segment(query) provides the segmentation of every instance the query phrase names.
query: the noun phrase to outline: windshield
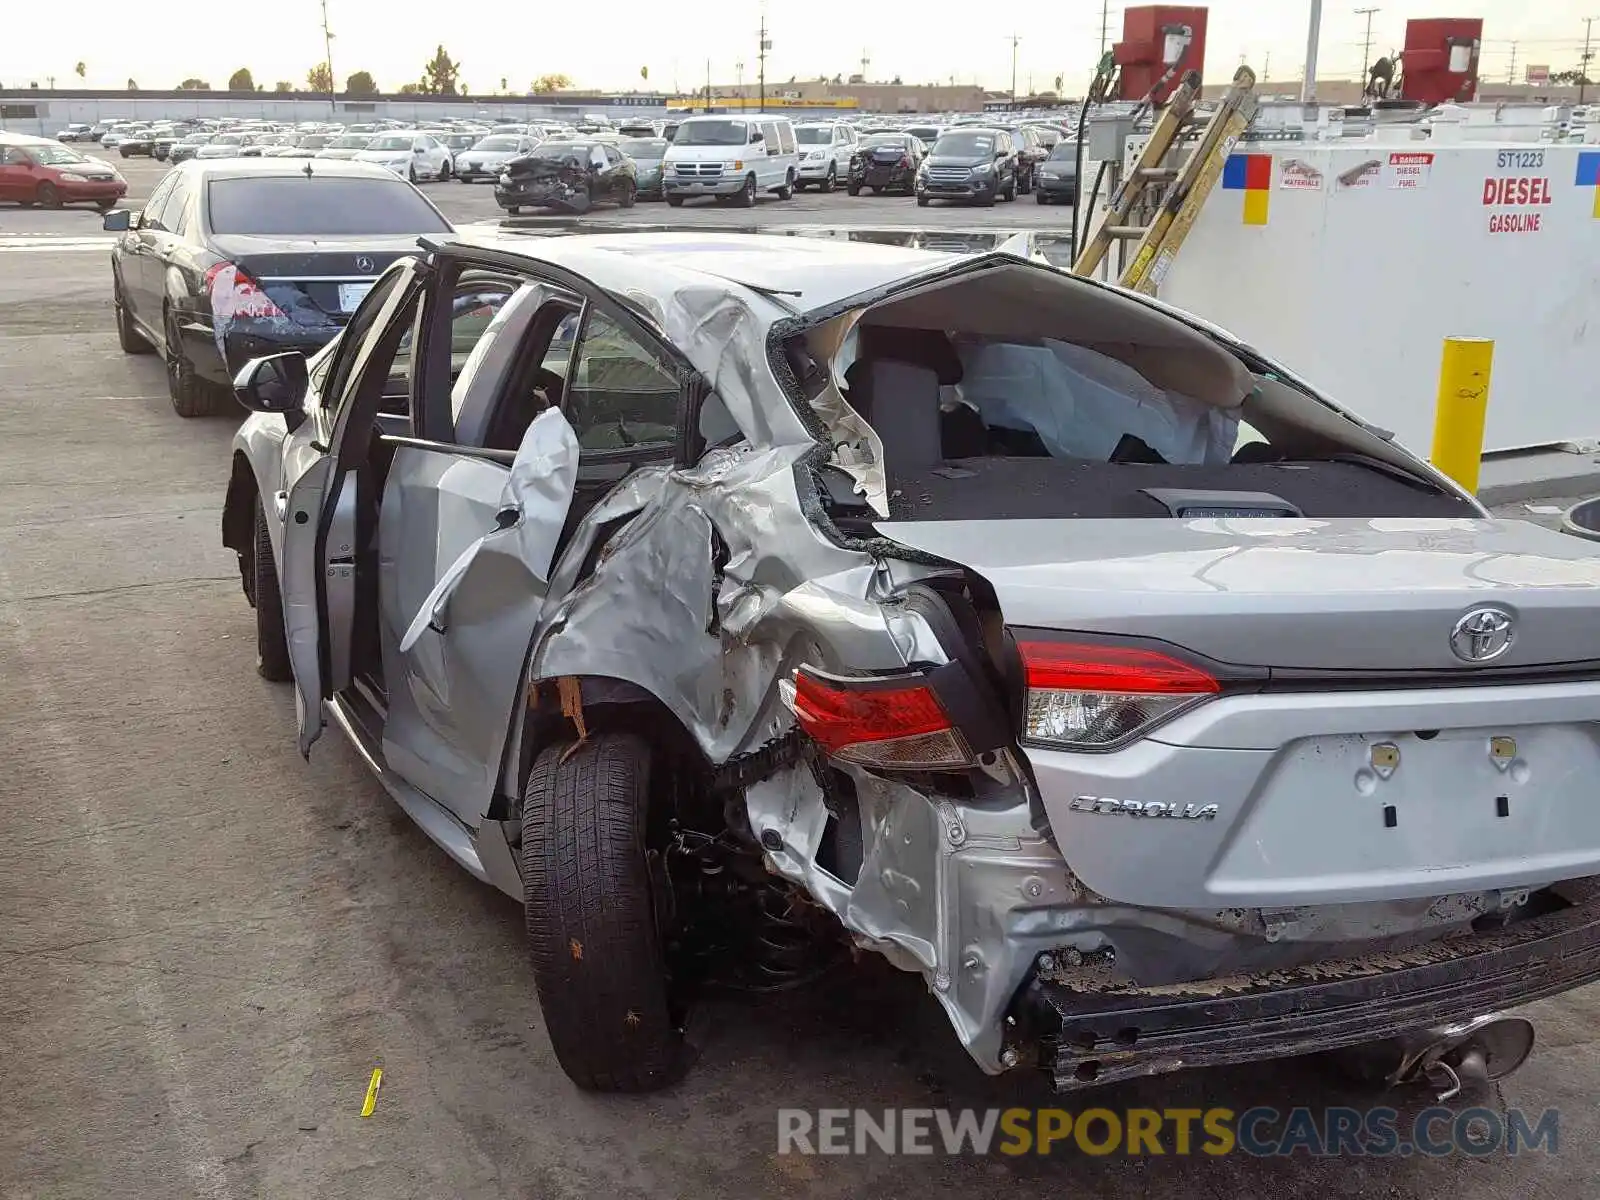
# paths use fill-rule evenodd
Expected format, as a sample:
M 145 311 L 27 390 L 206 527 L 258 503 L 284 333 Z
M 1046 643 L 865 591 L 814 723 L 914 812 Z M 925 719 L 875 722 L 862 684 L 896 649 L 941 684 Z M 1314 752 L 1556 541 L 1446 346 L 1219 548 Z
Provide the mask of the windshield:
M 802 145 L 826 145 L 832 142 L 832 131 L 830 127 L 810 126 L 796 126 L 795 132 L 798 143 Z
M 27 153 L 37 162 L 43 165 L 62 165 L 88 162 L 85 157 L 68 148 L 45 145 L 23 147 Z
M 450 227 L 414 189 L 400 180 L 307 176 L 295 175 L 211 180 L 208 186 L 209 222 L 213 235 L 285 236 L 324 236 L 420 234 L 448 231 Z
M 672 143 L 679 146 L 744 146 L 749 138 L 745 122 L 733 120 L 704 120 L 687 122 L 679 126 Z
M 933 149 L 934 156 L 963 157 L 977 157 L 991 154 L 995 147 L 995 139 L 993 134 L 985 132 L 958 132 L 942 135 Z
M 391 150 L 411 150 L 413 143 L 413 138 L 408 135 L 391 135 L 373 139 L 366 149 L 378 151 Z
M 1056 162 L 1065 161 L 1075 162 L 1077 153 L 1077 143 L 1062 139 L 1056 143 L 1050 156 L 1050 161 Z
M 520 140 L 516 135 L 499 135 L 484 138 L 476 143 L 471 149 L 489 152 L 496 151 L 514 151 L 519 148 Z
M 358 134 L 341 136 L 330 143 L 330 148 L 353 149 L 364 149 L 373 141 L 368 135 Z
M 651 138 L 639 138 L 637 139 L 624 139 L 618 144 L 623 153 L 635 159 L 663 159 L 668 144 L 665 139 Z

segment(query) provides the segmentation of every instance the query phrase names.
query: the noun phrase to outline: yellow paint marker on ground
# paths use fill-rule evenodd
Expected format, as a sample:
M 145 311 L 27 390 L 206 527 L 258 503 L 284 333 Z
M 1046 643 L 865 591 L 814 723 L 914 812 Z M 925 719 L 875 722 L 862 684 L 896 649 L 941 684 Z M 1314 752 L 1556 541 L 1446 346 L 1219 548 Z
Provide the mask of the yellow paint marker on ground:
M 379 1088 L 382 1080 L 383 1072 L 381 1068 L 375 1068 L 372 1072 L 360 1115 L 364 1118 L 372 1116 L 374 1112 Z

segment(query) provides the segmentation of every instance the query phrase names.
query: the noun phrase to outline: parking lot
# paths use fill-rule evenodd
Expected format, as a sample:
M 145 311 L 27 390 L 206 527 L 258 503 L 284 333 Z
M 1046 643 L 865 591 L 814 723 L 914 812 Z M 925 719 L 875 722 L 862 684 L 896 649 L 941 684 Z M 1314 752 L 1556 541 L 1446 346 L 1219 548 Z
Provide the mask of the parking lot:
M 919 979 L 867 962 L 801 992 L 717 1001 L 699 1067 L 673 1091 L 636 1099 L 578 1093 L 557 1068 L 542 1030 L 516 906 L 459 870 L 394 806 L 338 736 L 325 736 L 306 765 L 296 752 L 291 694 L 256 677 L 252 618 L 217 527 L 234 418 L 182 422 L 170 409 L 160 359 L 121 355 L 112 325 L 107 248 L 95 211 L 0 211 L 0 762 L 0 1197 L 408 1197 L 729 1196 L 1150 1196 L 1487 1197 L 1589 1194 L 1600 1166 L 1592 1094 L 1600 1073 L 1599 1000 L 1591 988 L 1535 1007 L 1541 1040 L 1532 1063 L 1483 1102 L 1562 1114 L 1557 1154 L 1344 1159 L 1085 1156 L 1073 1149 L 1048 1159 L 778 1155 L 777 1109 L 995 1108 L 1052 1102 L 1042 1086 L 1018 1075 L 988 1080 L 972 1066 Z M 1192 1109 L 1391 1104 L 1413 1113 L 1429 1102 L 1421 1091 L 1378 1100 L 1310 1062 L 1175 1076 L 1068 1098 L 1067 1107 Z M 670 223 L 1061 230 L 1063 211 L 1023 201 L 993 210 L 918 209 L 910 198 L 805 195 L 742 212 L 704 204 L 671 211 Z M 447 182 L 423 189 L 457 223 L 498 218 L 490 188 Z M 597 226 L 666 223 L 665 205 L 592 215 Z M 135 207 L 165 168 L 137 158 L 124 163 Z M 372 1068 L 385 1071 L 374 1115 L 359 1115 Z

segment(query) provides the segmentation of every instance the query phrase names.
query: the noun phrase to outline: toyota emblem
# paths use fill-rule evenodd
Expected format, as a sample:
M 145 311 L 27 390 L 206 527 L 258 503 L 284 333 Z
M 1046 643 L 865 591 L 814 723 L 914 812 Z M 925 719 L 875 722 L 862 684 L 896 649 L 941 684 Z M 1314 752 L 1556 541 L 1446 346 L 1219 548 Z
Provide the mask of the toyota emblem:
M 1460 660 L 1472 663 L 1486 663 L 1501 657 L 1512 645 L 1514 637 L 1514 622 L 1510 613 L 1496 607 L 1483 607 L 1470 610 L 1456 622 L 1450 636 L 1451 649 Z
M 374 269 L 374 264 L 372 258 L 362 255 L 356 258 L 356 265 L 358 270 L 365 273 L 371 273 Z

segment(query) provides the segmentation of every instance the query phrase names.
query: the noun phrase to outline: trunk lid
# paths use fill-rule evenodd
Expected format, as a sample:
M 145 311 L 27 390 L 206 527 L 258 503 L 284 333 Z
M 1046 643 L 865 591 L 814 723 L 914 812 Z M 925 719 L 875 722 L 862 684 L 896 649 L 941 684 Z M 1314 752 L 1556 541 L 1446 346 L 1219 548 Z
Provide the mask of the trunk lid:
M 305 238 L 293 239 L 226 235 L 211 237 L 211 249 L 249 273 L 286 312 L 282 294 L 288 289 L 308 297 L 324 314 L 341 321 L 348 316 L 375 279 L 396 260 L 419 251 L 416 235 Z
M 877 522 L 878 532 L 902 546 L 967 566 L 990 581 L 1007 625 L 1159 638 L 1221 662 L 1285 672 L 1388 674 L 1500 671 L 1600 662 L 1600 554 L 1586 541 L 1520 521 L 1457 519 L 1158 519 Z M 1474 648 L 1473 629 L 1457 633 L 1457 623 L 1486 607 L 1511 621 L 1510 645 L 1486 661 Z M 1497 637 L 1479 641 L 1494 650 Z

